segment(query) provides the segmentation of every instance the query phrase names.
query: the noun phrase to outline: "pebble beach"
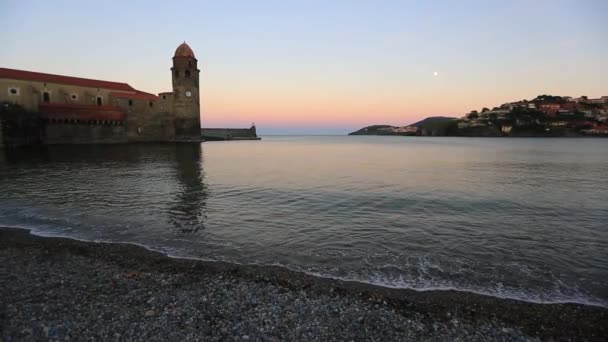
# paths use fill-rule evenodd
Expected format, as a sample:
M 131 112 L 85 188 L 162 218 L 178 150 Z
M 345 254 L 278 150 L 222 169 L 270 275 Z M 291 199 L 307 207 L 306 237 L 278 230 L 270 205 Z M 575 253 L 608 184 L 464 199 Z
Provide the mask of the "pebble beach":
M 578 304 L 539 304 L 454 291 L 416 291 L 404 289 L 391 289 L 365 284 L 316 277 L 276 267 L 253 266 L 174 258 L 135 245 L 87 242 L 64 238 L 35 236 L 26 230 L 2 228 L 0 232 L 1 297 L 0 324 L 2 341 L 83 340 L 145 341 L 221 341 L 508 341 L 605 340 L 608 336 L 608 309 Z

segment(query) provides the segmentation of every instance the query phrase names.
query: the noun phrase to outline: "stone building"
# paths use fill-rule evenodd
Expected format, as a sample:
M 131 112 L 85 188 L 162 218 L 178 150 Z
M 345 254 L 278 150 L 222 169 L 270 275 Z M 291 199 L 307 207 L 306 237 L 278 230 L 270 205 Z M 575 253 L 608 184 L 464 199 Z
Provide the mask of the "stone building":
M 114 82 L 50 74 L 4 68 L 0 68 L 0 103 L 6 108 L 15 105 L 29 113 L 34 113 L 39 116 L 41 141 L 48 144 L 71 143 L 107 143 L 169 141 L 201 141 L 199 79 L 200 71 L 197 67 L 197 60 L 191 48 L 185 42 L 176 49 L 173 59 L 172 74 L 172 91 L 155 95 L 135 89 L 126 83 Z M 0 118 L 0 127 L 11 126 L 6 115 Z M 12 133 L 5 128 L 0 133 L 5 138 Z

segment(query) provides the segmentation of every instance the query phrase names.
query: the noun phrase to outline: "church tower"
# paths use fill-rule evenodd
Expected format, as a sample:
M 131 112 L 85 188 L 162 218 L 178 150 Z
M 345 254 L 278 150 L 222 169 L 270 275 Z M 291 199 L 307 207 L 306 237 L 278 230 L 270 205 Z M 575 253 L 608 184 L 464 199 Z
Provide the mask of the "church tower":
M 200 71 L 197 67 L 197 60 L 191 48 L 184 42 L 176 50 L 173 59 L 172 75 L 173 95 L 173 113 L 175 117 L 175 140 L 201 140 L 200 102 L 199 87 L 199 75 Z

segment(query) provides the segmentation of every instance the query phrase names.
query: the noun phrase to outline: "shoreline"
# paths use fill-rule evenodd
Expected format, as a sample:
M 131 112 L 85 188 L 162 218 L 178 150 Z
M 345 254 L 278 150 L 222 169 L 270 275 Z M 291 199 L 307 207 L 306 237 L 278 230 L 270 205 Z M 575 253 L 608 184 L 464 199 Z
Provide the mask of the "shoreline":
M 608 135 L 558 135 L 554 136 L 546 135 L 522 135 L 514 136 L 498 135 L 494 136 L 488 135 L 438 135 L 435 136 L 431 135 L 408 135 L 388 134 L 384 135 L 374 134 L 350 134 L 350 133 L 345 136 L 363 136 L 386 137 L 408 137 L 431 138 L 502 138 L 512 138 L 516 139 L 521 138 L 558 138 L 573 139 L 588 138 L 592 139 L 601 138 L 608 138 Z
M 30 235 L 43 238 L 55 238 L 71 240 L 79 242 L 98 244 L 121 245 L 137 247 L 153 253 L 157 253 L 170 259 L 187 260 L 198 262 L 216 264 L 222 264 L 227 266 L 263 268 L 261 269 L 269 268 L 286 271 L 288 273 L 302 275 L 314 278 L 330 280 L 334 280 L 340 282 L 358 284 L 364 287 L 368 286 L 391 290 L 404 291 L 412 291 L 417 293 L 432 292 L 453 292 L 485 297 L 494 298 L 500 300 L 512 300 L 520 302 L 543 305 L 550 304 L 570 304 L 601 308 L 608 310 L 608 305 L 598 302 L 587 301 L 583 299 L 563 300 L 558 299 L 554 300 L 538 300 L 531 298 L 523 298 L 515 296 L 498 295 L 488 292 L 452 287 L 436 287 L 420 288 L 391 286 L 390 284 L 376 283 L 358 279 L 350 279 L 294 269 L 282 264 L 277 265 L 251 264 L 246 264 L 234 261 L 221 261 L 209 259 L 185 256 L 173 255 L 159 249 L 156 249 L 136 242 L 116 241 L 90 240 L 80 238 L 54 234 L 41 231 L 37 232 L 33 228 L 0 226 L 0 232 L 3 230 L 22 230 L 30 233 Z
M 49 302 L 45 288 L 58 289 L 87 298 L 104 306 L 105 301 L 119 300 L 113 298 L 100 300 L 97 293 L 112 292 L 116 282 L 113 275 L 109 277 L 112 282 L 103 285 L 105 277 L 99 282 L 100 289 L 90 292 L 88 278 L 79 276 L 91 273 L 101 276 L 117 274 L 127 288 L 149 288 L 150 297 L 171 296 L 171 292 L 159 288 L 154 279 L 168 277 L 189 280 L 179 285 L 198 289 L 231 287 L 237 283 L 244 290 L 226 294 L 230 298 L 236 294 L 279 291 L 266 300 L 272 301 L 284 294 L 296 297 L 304 302 L 315 301 L 315 307 L 338 300 L 340 307 L 360 309 L 371 307 L 370 316 L 380 315 L 380 321 L 348 328 L 356 337 L 363 330 L 373 332 L 376 325 L 386 334 L 398 334 L 378 338 L 413 336 L 458 336 L 476 331 L 496 332 L 496 338 L 510 336 L 516 340 L 532 337 L 557 337 L 599 339 L 608 337 L 608 308 L 574 303 L 541 304 L 453 290 L 419 290 L 382 287 L 377 285 L 319 277 L 276 266 L 242 265 L 223 262 L 171 257 L 135 244 L 121 243 L 89 242 L 63 237 L 47 237 L 30 234 L 30 230 L 0 227 L 0 253 L 8 274 L 1 294 L 10 303 L 1 315 L 5 329 L 3 337 L 13 336 L 18 339 L 30 333 L 35 336 L 36 328 L 17 328 L 29 323 L 21 320 L 14 313 L 21 313 Z M 213 329 L 205 332 L 216 332 L 221 335 L 192 335 L 216 339 L 244 336 L 262 340 L 264 336 L 277 336 L 280 340 L 292 336 L 305 339 L 313 339 L 325 336 L 321 331 L 310 336 L 290 335 L 295 329 L 288 329 L 283 332 L 236 333 Z M 12 300 L 16 294 L 9 289 L 13 287 L 17 289 L 25 287 L 27 292 L 39 292 L 34 301 Z M 70 282 L 55 283 L 52 277 L 35 278 L 23 269 L 36 270 L 36 274 L 55 272 L 54 277 L 65 278 Z M 145 319 L 150 311 L 144 302 L 131 308 L 136 311 L 144 311 L 143 317 L 138 317 L 137 322 L 149 322 Z M 289 311 L 305 323 L 312 317 L 303 310 Z M 207 321 L 232 324 L 234 319 L 224 315 Z M 395 323 L 387 331 L 382 319 L 398 322 L 406 316 L 410 323 Z M 244 303 L 237 301 L 232 304 L 235 312 L 242 312 Z M 199 296 L 177 291 L 175 296 L 194 299 Z M 206 315 L 211 317 L 215 311 L 203 305 L 194 311 L 210 310 Z M 315 326 L 325 323 L 330 332 L 332 325 L 328 318 Z M 45 311 L 57 314 L 56 308 L 50 307 Z M 55 267 L 49 270 L 49 259 Z M 103 336 L 91 331 L 91 336 Z M 118 297 L 127 295 L 123 290 Z M 484 334 L 482 339 L 492 337 Z

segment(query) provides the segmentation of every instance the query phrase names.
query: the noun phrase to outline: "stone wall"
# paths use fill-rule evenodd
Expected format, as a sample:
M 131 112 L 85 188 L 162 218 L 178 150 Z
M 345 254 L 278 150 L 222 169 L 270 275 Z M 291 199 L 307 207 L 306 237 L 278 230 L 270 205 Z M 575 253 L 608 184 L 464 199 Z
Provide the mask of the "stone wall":
M 170 108 L 170 99 L 166 98 L 155 101 L 135 99 L 114 99 L 112 104 L 122 109 L 126 116 L 125 127 L 128 141 L 133 142 L 166 141 L 170 141 L 174 140 L 175 134 L 174 117 L 168 109 Z
M 38 113 L 33 113 L 25 111 L 22 107 L 4 103 L 0 105 L 0 144 L 5 147 L 17 147 L 22 146 L 37 145 L 42 143 L 42 122 Z
M 116 143 L 127 143 L 127 137 L 124 125 L 112 125 L 98 124 L 92 125 L 84 123 L 45 123 L 43 131 L 43 142 L 46 144 L 86 144 L 97 143 L 101 144 Z
M 126 124 L 128 142 L 152 142 L 171 141 L 174 139 L 175 131 L 173 119 L 170 113 L 128 113 Z
M 201 135 L 204 140 L 255 140 L 259 139 L 256 134 L 255 127 L 245 129 L 223 128 L 205 128 L 201 129 Z
M 2 120 L 0 120 L 0 149 L 3 149 L 5 145 L 4 146 L 3 129 Z
M 101 98 L 102 104 L 109 104 L 110 99 L 109 95 L 113 90 L 101 88 L 86 87 L 54 83 L 47 83 L 32 81 L 5 79 L 0 79 L 0 102 L 7 102 L 18 105 L 31 112 L 38 110 L 39 104 L 43 102 L 43 93 L 48 91 L 50 103 L 57 103 L 91 105 L 97 105 L 97 97 Z M 17 94 L 11 94 L 10 89 L 18 89 Z

